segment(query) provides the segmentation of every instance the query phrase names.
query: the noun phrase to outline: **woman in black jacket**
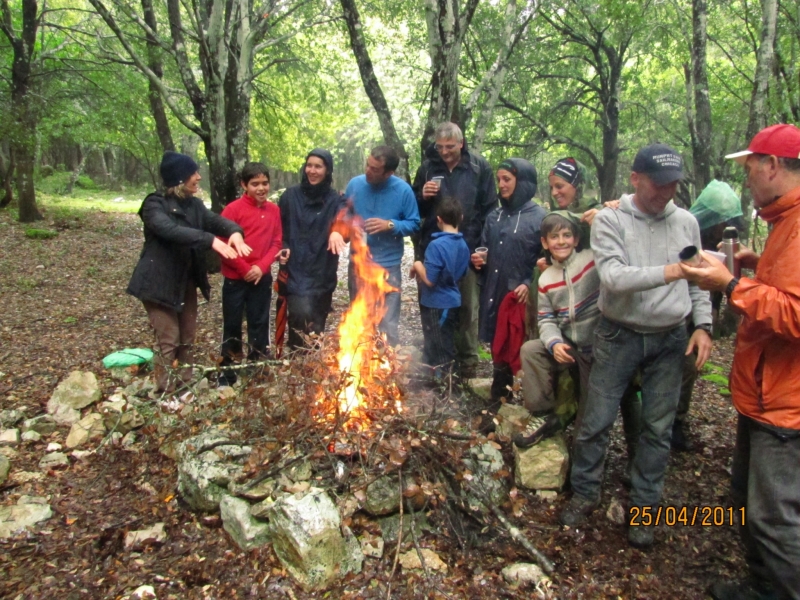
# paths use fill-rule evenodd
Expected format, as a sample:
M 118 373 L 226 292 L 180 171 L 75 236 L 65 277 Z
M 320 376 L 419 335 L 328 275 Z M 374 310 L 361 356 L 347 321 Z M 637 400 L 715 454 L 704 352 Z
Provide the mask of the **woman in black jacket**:
M 143 302 L 156 337 L 156 356 L 154 362 L 154 374 L 157 392 L 171 393 L 175 389 L 177 381 L 169 372 L 169 367 L 175 360 L 184 365 L 193 363 L 192 346 L 195 339 L 197 311 L 197 287 L 208 301 L 210 291 L 204 254 L 210 248 L 225 258 L 250 255 L 250 248 L 244 243 L 242 229 L 235 223 L 216 214 L 206 208 L 200 199 L 194 196 L 199 188 L 200 176 L 196 162 L 186 155 L 167 151 L 161 160 L 160 171 L 166 191 L 147 195 L 138 213 L 144 224 L 144 246 L 126 291 Z M 183 382 L 191 379 L 191 367 L 184 367 L 178 375 Z M 226 243 L 219 237 L 228 238 Z
M 523 320 L 534 266 L 541 250 L 541 223 L 546 214 L 544 209 L 532 201 L 537 189 L 537 174 L 534 166 L 527 160 L 511 157 L 500 164 L 497 171 L 497 177 L 500 205 L 486 217 L 480 244 L 489 250 L 485 257 L 475 252 L 471 258 L 473 266 L 479 270 L 481 290 L 479 313 L 479 332 L 481 341 L 492 344 L 494 371 L 492 394 L 494 401 L 508 395 L 507 386 L 513 385 L 513 372 L 507 354 L 518 354 L 519 347 L 511 348 L 507 353 L 497 347 L 495 334 L 497 329 L 509 327 L 507 322 L 498 322 L 501 305 L 508 294 L 514 297 L 506 303 L 514 308 L 509 313 L 516 311 Z
M 287 292 L 289 337 L 288 342 L 290 349 L 304 346 L 301 334 L 322 333 L 331 307 L 332 295 L 337 283 L 338 258 L 345 246 L 344 236 L 335 230 L 337 214 L 345 207 L 346 198 L 332 188 L 333 157 L 326 149 L 314 149 L 308 154 L 303 168 L 301 184 L 288 188 L 279 199 L 283 236 L 283 247 L 281 263 L 286 265 L 288 272 Z

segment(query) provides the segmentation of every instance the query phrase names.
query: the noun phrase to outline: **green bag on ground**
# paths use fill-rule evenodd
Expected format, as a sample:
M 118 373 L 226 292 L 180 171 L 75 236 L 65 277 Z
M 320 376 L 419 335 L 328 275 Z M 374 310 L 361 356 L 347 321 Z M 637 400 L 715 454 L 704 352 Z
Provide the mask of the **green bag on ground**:
M 131 349 L 127 348 L 110 354 L 103 359 L 103 365 L 105 369 L 122 368 L 152 362 L 153 356 L 153 350 L 142 348 Z

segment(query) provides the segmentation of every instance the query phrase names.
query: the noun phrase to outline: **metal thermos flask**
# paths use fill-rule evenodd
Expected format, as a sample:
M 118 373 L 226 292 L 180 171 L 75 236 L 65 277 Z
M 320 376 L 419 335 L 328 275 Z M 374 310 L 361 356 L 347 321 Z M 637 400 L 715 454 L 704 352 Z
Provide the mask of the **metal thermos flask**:
M 722 250 L 725 255 L 725 264 L 728 270 L 737 278 L 740 276 L 740 267 L 739 260 L 734 257 L 739 250 L 738 231 L 736 227 L 726 227 L 723 233 Z

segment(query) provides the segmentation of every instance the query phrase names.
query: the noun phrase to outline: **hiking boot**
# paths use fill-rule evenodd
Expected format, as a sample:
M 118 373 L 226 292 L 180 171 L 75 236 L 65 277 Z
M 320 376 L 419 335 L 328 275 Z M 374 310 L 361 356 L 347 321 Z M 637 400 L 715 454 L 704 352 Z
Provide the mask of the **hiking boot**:
M 715 600 L 777 600 L 777 596 L 769 583 L 765 582 L 760 582 L 751 577 L 737 581 L 719 581 L 711 585 L 708 589 L 709 595 Z
M 571 527 L 576 527 L 584 523 L 588 517 L 599 505 L 599 500 L 590 500 L 582 497 L 576 494 L 570 499 L 565 507 L 559 515 L 559 522 L 563 525 Z
M 673 424 L 671 440 L 671 448 L 678 452 L 685 452 L 691 450 L 691 446 L 687 438 L 685 428 L 683 422 L 675 420 Z
M 654 544 L 654 526 L 641 526 L 643 525 L 633 526 L 629 525 L 627 535 L 629 544 L 635 548 L 644 549 L 648 548 Z
M 513 443 L 519 448 L 525 449 L 537 444 L 547 438 L 551 437 L 562 429 L 560 418 L 555 414 L 549 414 L 544 420 L 538 419 L 532 417 L 525 431 L 514 436 Z

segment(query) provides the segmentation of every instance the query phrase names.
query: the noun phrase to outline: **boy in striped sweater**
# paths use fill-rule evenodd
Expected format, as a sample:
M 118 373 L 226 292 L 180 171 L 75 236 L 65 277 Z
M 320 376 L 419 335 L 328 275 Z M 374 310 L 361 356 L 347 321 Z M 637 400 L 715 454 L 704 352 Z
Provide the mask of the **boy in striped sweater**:
M 567 211 L 556 211 L 546 216 L 541 225 L 542 245 L 551 255 L 553 264 L 542 273 L 538 282 L 538 318 L 539 338 L 525 343 L 520 352 L 523 372 L 522 392 L 525 405 L 534 417 L 544 417 L 536 421 L 537 426 L 515 437 L 513 442 L 519 447 L 525 448 L 535 444 L 566 426 L 585 402 L 592 359 L 592 344 L 594 331 L 601 315 L 597 305 L 600 281 L 591 249 L 577 250 L 580 240 L 580 223 Z M 577 408 L 573 401 L 559 407 L 555 388 L 559 372 L 570 369 L 577 377 L 580 397 Z

